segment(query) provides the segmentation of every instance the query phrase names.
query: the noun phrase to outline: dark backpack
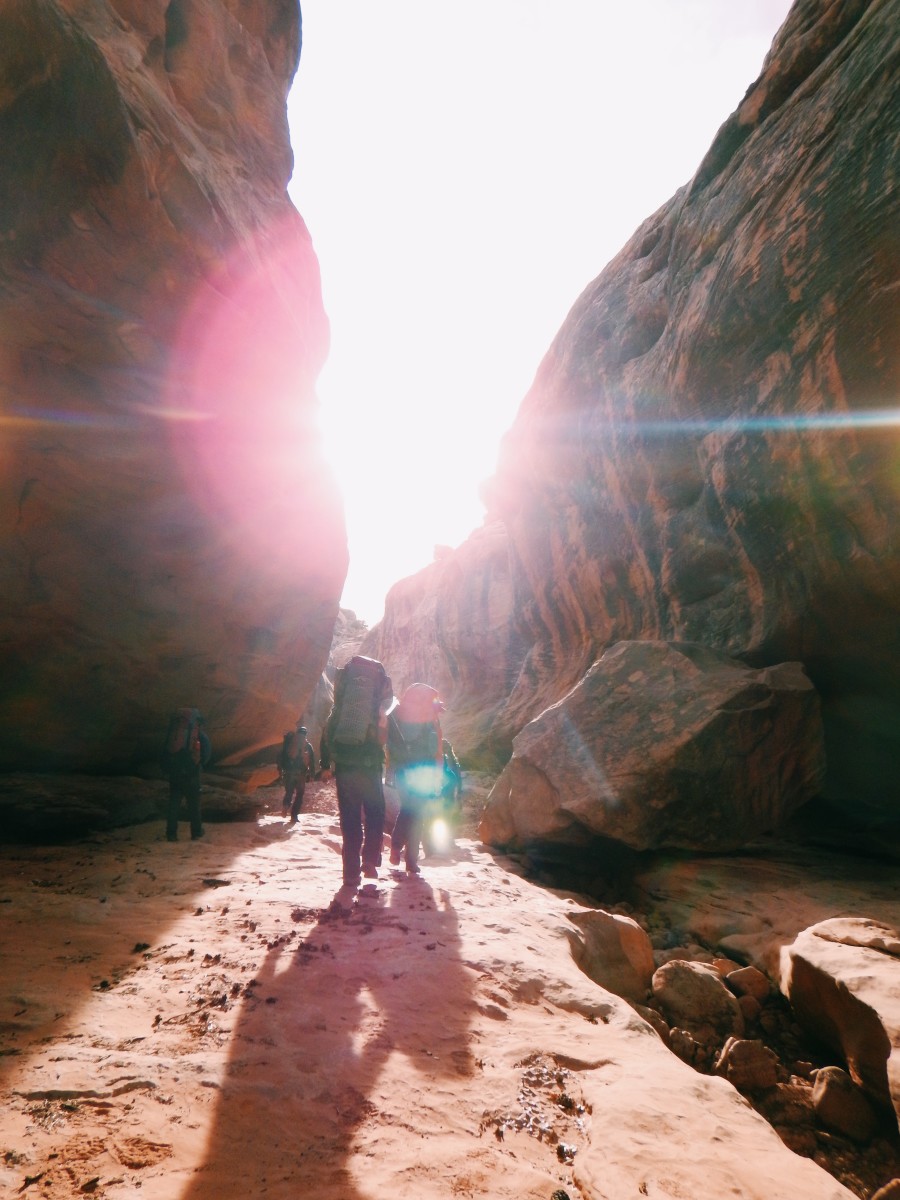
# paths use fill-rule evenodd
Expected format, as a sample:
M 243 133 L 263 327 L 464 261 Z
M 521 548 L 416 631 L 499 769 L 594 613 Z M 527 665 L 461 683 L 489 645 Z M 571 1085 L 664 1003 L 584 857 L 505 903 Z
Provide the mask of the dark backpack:
M 164 748 L 164 762 L 169 766 L 182 765 L 186 767 L 200 764 L 202 753 L 200 734 L 200 712 L 195 708 L 184 707 L 176 711 L 171 718 Z
M 277 764 L 283 769 L 296 769 L 302 766 L 310 770 L 311 764 L 305 760 L 310 756 L 305 752 L 309 741 L 297 731 L 287 731 L 283 736 L 283 743 Z
M 393 696 L 391 682 L 380 662 L 360 655 L 352 657 L 336 674 L 333 711 L 330 720 L 330 736 L 333 743 L 348 746 L 359 746 L 379 743 L 379 721 L 382 709 L 386 708 Z
M 437 761 L 440 755 L 441 739 L 440 725 L 435 721 L 427 722 L 408 722 L 396 720 L 392 715 L 389 719 L 389 740 L 392 764 L 396 767 L 412 764 L 433 763 Z

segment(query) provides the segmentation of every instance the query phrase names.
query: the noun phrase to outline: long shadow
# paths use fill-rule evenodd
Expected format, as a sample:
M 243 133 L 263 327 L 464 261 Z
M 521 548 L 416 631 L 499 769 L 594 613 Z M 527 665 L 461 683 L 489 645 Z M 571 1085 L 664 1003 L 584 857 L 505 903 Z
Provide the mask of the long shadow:
M 95 994 L 103 977 L 114 987 L 128 982 L 128 976 L 145 962 L 135 950 L 137 942 L 156 947 L 185 912 L 214 895 L 203 881 L 212 872 L 190 843 L 173 847 L 165 842 L 161 820 L 113 832 L 98 833 L 63 845 L 0 845 L 0 960 L 9 965 L 0 985 L 0 1089 L 9 1086 L 33 1052 L 49 1039 L 63 1036 Z M 205 846 L 219 858 L 214 871 L 223 873 L 252 846 L 284 840 L 287 832 L 279 825 L 241 825 L 247 837 L 226 845 L 217 840 L 215 825 L 208 825 Z M 29 905 L 30 920 L 23 919 L 17 901 L 26 889 L 41 900 Z M 32 1002 L 31 995 L 51 996 L 51 1002 Z M 28 954 L 19 953 L 27 939 Z
M 473 1073 L 468 1040 L 469 1013 L 473 1006 L 470 982 L 461 963 L 457 917 L 445 890 L 436 895 L 428 884 L 417 878 L 359 898 L 349 910 L 334 907 L 320 912 L 298 945 L 286 939 L 270 950 L 253 984 L 244 990 L 240 1015 L 232 1036 L 232 1052 L 208 1143 L 205 1162 L 180 1200 L 221 1200 L 221 1196 L 256 1195 L 263 1186 L 268 1197 L 316 1196 L 316 1200 L 370 1200 L 355 1179 L 351 1161 L 367 1136 L 377 1136 L 377 1117 L 394 1124 L 397 1114 L 380 1113 L 374 1102 L 376 1086 L 393 1054 L 406 1059 L 403 1070 L 421 1072 L 428 1080 Z M 406 1121 L 415 1121 L 401 1094 L 397 1101 Z

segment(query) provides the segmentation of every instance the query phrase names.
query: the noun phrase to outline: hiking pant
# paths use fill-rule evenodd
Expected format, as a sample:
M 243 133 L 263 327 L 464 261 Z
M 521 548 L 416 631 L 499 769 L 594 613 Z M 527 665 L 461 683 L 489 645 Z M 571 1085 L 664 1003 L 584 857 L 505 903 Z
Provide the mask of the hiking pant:
M 292 818 L 296 818 L 301 810 L 305 787 L 305 773 L 285 773 L 285 790 L 282 807 L 284 813 L 290 808 L 290 814 Z
M 170 787 L 167 813 L 166 836 L 170 839 L 177 838 L 182 799 L 186 800 L 192 838 L 199 837 L 202 833 L 200 806 L 200 776 L 199 771 L 187 773 L 178 773 L 170 776 Z
M 342 767 L 337 764 L 335 773 L 342 840 L 343 883 L 354 885 L 360 881 L 361 866 L 376 869 L 381 863 L 382 842 L 384 829 L 385 805 L 380 765 L 376 768 Z
M 400 795 L 400 810 L 391 837 L 391 858 L 395 863 L 399 862 L 401 855 L 405 851 L 405 862 L 407 867 L 415 867 L 419 857 L 424 822 L 423 801 L 418 797 L 412 797 L 401 788 L 397 788 Z

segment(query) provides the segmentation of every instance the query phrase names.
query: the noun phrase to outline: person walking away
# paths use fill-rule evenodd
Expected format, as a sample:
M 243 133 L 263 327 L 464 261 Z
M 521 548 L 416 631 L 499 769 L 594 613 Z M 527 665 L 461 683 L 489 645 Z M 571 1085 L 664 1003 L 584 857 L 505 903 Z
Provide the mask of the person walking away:
M 182 802 L 186 800 L 192 840 L 205 835 L 201 820 L 200 802 L 201 770 L 211 758 L 211 743 L 203 728 L 204 718 L 197 708 L 184 707 L 175 711 L 170 719 L 162 756 L 162 765 L 169 781 L 169 797 L 167 810 L 166 837 L 169 842 L 178 841 L 178 826 Z
M 290 817 L 289 824 L 295 825 L 302 807 L 305 785 L 315 775 L 315 752 L 307 737 L 308 732 L 307 727 L 298 722 L 296 730 L 285 732 L 282 747 L 278 760 L 278 765 L 285 787 L 282 805 L 282 817 Z
M 357 887 L 361 880 L 361 873 L 370 879 L 377 879 L 381 858 L 385 808 L 383 784 L 385 714 L 393 701 L 392 683 L 380 662 L 357 654 L 337 672 L 333 707 L 324 728 L 320 745 L 320 765 L 323 779 L 328 779 L 334 766 L 342 840 L 343 886 Z
M 400 801 L 400 809 L 391 838 L 390 863 L 399 867 L 403 854 L 407 873 L 419 874 L 418 862 L 426 807 L 440 795 L 443 779 L 442 736 L 439 715 L 446 708 L 434 687 L 421 683 L 414 683 L 406 689 L 397 707 L 388 717 L 388 748 L 389 762 Z

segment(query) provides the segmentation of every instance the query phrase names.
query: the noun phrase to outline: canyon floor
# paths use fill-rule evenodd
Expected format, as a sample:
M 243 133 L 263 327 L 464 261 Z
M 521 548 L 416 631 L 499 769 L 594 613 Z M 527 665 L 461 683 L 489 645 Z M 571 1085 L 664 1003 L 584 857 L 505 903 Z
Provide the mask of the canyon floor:
M 192 1200 L 242 1196 L 355 1200 L 489 1196 L 494 1200 L 609 1200 L 742 1197 L 748 1200 L 827 1200 L 872 1195 L 900 1163 L 889 1132 L 863 1154 L 838 1138 L 814 1140 L 810 1156 L 794 1153 L 732 1084 L 682 1063 L 627 1003 L 588 979 L 572 960 L 573 917 L 598 901 L 531 881 L 521 861 L 493 855 L 472 836 L 460 837 L 450 854 L 424 859 L 419 879 L 390 871 L 352 898 L 340 893 L 340 842 L 332 785 L 316 784 L 298 824 L 289 828 L 274 810 L 254 823 L 207 824 L 204 839 L 168 844 L 159 821 L 104 833 L 62 847 L 0 847 L 0 1105 L 0 1193 L 54 1199 L 76 1195 Z M 663 929 L 660 878 L 656 875 L 651 929 Z

